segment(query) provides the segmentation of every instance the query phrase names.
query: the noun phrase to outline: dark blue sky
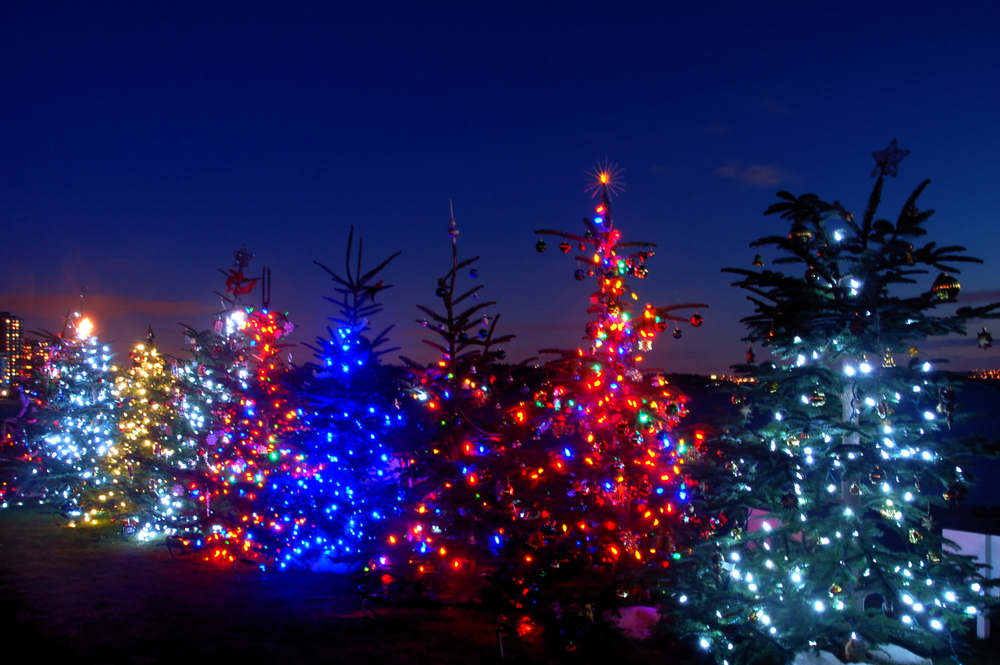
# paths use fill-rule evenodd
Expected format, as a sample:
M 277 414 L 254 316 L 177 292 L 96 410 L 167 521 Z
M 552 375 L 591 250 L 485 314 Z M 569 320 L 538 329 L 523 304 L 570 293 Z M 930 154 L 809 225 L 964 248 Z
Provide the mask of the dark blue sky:
M 483 296 L 497 300 L 501 330 L 519 335 L 509 357 L 519 360 L 544 347 L 576 345 L 582 333 L 590 284 L 573 281 L 574 261 L 554 250 L 534 252 L 535 228 L 583 229 L 579 219 L 592 211 L 583 173 L 605 157 L 625 168 L 626 193 L 616 200 L 615 218 L 627 238 L 659 243 L 648 280 L 633 285 L 643 303 L 710 302 L 702 328 L 656 343 L 650 361 L 671 371 L 718 372 L 743 359 L 741 318 L 752 310 L 721 267 L 750 265 L 754 238 L 785 231 L 783 221 L 761 215 L 779 188 L 839 200 L 860 214 L 871 185 L 872 153 L 894 138 L 912 153 L 887 189 L 885 214 L 893 214 L 924 177 L 934 181 L 920 201 L 935 210 L 930 239 L 966 246 L 987 262 L 962 273 L 963 304 L 1000 292 L 1000 164 L 1000 2 L 644 3 L 533 2 L 519 3 L 11 2 L 0 3 L 0 222 L 3 226 L 0 307 L 25 315 L 29 328 L 55 328 L 83 285 L 102 337 L 125 351 L 152 322 L 164 347 L 180 349 L 179 321 L 208 328 L 231 251 L 244 244 L 274 271 L 273 303 L 302 327 L 291 341 L 313 341 L 333 309 L 321 299 L 333 289 L 313 260 L 340 268 L 349 225 L 365 238 L 369 264 L 399 249 L 405 252 L 387 271 L 386 311 L 374 325 L 397 323 L 394 342 L 419 355 L 418 304 L 436 306 L 435 279 L 449 268 L 448 200 L 453 198 L 463 256 L 479 255 Z M 944 350 L 958 368 L 1000 365 L 996 353 L 976 350 L 974 337 Z

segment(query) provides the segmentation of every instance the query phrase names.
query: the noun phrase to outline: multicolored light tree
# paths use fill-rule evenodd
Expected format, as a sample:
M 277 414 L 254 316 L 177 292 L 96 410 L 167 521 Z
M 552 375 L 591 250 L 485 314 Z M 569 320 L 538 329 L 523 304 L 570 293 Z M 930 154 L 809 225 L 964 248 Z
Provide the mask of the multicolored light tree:
M 279 440 L 298 428 L 301 412 L 283 381 L 287 368 L 280 356 L 281 340 L 294 328 L 285 315 L 268 309 L 269 272 L 264 269 L 264 307 L 258 310 L 244 303 L 242 297 L 252 292 L 259 280 L 244 276 L 253 255 L 244 248 L 234 252 L 234 267 L 226 272 L 226 294 L 220 294 L 225 305 L 212 333 L 188 334 L 197 344 L 194 360 L 198 370 L 187 373 L 188 380 L 202 386 L 198 399 L 188 402 L 189 418 L 204 420 L 205 446 L 202 453 L 204 468 L 203 477 L 192 479 L 188 491 L 204 506 L 205 514 L 201 528 L 202 541 L 210 558 L 231 561 L 239 559 L 263 565 L 275 563 L 292 527 L 278 508 L 267 478 L 283 463 Z
M 441 299 L 443 313 L 424 306 L 418 307 L 428 318 L 420 322 L 438 338 L 423 341 L 441 355 L 439 360 L 427 367 L 406 358 L 412 404 L 408 423 L 413 442 L 402 476 L 409 485 L 404 513 L 387 535 L 388 547 L 377 563 L 396 574 L 420 581 L 440 600 L 463 601 L 478 599 L 488 572 L 496 568 L 494 553 L 509 515 L 497 508 L 505 480 L 494 473 L 493 466 L 510 441 L 505 426 L 507 418 L 500 394 L 511 369 L 494 367 L 495 361 L 505 359 L 506 353 L 497 346 L 514 338 L 510 335 L 496 336 L 497 316 L 486 316 L 486 310 L 497 303 L 477 300 L 481 286 L 459 287 L 464 271 L 474 280 L 479 275 L 473 266 L 478 257 L 459 261 L 457 245 L 458 228 L 452 216 L 448 232 L 452 242 L 452 266 L 445 276 L 437 280 L 436 296 Z
M 959 292 L 956 263 L 979 262 L 957 246 L 915 245 L 934 211 L 917 209 L 917 199 L 930 181 L 925 181 L 907 198 L 894 222 L 876 217 L 886 175 L 895 177 L 899 161 L 909 153 L 893 143 L 875 154 L 877 180 L 859 221 L 839 203 L 782 192 L 766 213 L 789 221 L 789 234 L 764 237 L 751 246 L 772 246 L 780 255 L 772 263 L 799 267 L 794 275 L 770 269 L 730 269 L 757 309 L 746 319 L 747 341 L 769 348 L 777 361 L 738 366 L 738 371 L 752 379 L 737 396 L 743 416 L 719 432 L 711 444 L 716 451 L 699 470 L 715 508 L 727 523 L 715 544 L 700 549 L 700 574 L 678 598 L 689 601 L 688 628 L 699 633 L 701 642 L 721 663 L 788 662 L 799 652 L 820 647 L 850 661 L 879 644 L 925 645 L 944 642 L 985 606 L 983 580 L 970 558 L 956 554 L 936 526 L 933 509 L 962 499 L 965 480 L 960 458 L 976 450 L 972 442 L 954 441 L 946 433 L 954 418 L 956 385 L 914 346 L 928 339 L 965 331 L 968 320 L 996 317 L 999 304 L 934 313 L 953 304 Z M 943 271 L 932 284 L 918 285 L 931 268 Z
M 584 235 L 550 230 L 535 233 L 561 238 L 560 251 L 568 254 L 573 248 L 593 252 L 576 257 L 587 269 L 577 269 L 575 279 L 594 278 L 597 289 L 591 296 L 588 312 L 594 317 L 586 327 L 586 346 L 571 350 L 543 350 L 559 356 L 545 365 L 547 380 L 527 408 L 539 435 L 518 454 L 525 468 L 510 477 L 510 495 L 515 521 L 509 528 L 520 535 L 518 556 L 512 557 L 507 575 L 517 586 L 512 596 L 519 607 L 541 602 L 568 604 L 592 601 L 611 592 L 630 603 L 646 601 L 666 569 L 682 555 L 680 544 L 698 535 L 702 527 L 691 511 L 689 494 L 693 488 L 683 465 L 697 451 L 696 441 L 672 433 L 687 412 L 687 398 L 672 386 L 660 371 L 640 369 L 644 353 L 650 351 L 654 339 L 672 323 L 702 324 L 702 317 L 696 313 L 686 319 L 675 314 L 676 310 L 708 307 L 698 302 L 658 308 L 648 304 L 636 313 L 632 303 L 638 300 L 627 279 L 646 277 L 654 244 L 624 241 L 612 218 L 611 199 L 616 187 L 616 168 L 608 166 L 595 171 L 594 195 L 600 198 L 595 217 L 586 219 Z M 540 253 L 548 248 L 544 239 L 535 246 Z

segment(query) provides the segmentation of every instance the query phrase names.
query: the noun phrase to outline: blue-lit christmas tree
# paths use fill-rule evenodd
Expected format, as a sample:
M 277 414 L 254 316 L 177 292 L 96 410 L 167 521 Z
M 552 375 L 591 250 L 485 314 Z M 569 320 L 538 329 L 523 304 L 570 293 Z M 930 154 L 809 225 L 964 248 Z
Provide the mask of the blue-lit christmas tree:
M 340 273 L 316 262 L 333 280 L 337 296 L 326 298 L 339 308 L 336 316 L 329 318 L 328 335 L 311 345 L 317 360 L 287 374 L 283 382 L 297 396 L 301 424 L 279 439 L 277 463 L 272 465 L 268 491 L 285 525 L 285 544 L 279 557 L 280 566 L 301 565 L 328 570 L 347 571 L 358 568 L 374 555 L 381 523 L 399 510 L 396 472 L 399 464 L 390 441 L 401 420 L 393 369 L 382 364 L 382 356 L 394 348 L 385 348 L 390 327 L 374 336 L 368 320 L 383 310 L 377 296 L 390 286 L 378 275 L 400 252 L 393 254 L 373 268 L 362 272 L 363 241 L 359 240 L 355 257 L 353 227 L 348 238 L 344 273 Z

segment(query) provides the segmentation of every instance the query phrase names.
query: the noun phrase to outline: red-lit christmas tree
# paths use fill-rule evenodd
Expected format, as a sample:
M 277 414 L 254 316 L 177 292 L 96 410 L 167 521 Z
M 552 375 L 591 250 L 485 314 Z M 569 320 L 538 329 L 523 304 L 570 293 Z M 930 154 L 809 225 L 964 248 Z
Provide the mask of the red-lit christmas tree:
M 559 237 L 562 253 L 579 249 L 577 279 L 593 278 L 597 288 L 591 296 L 584 346 L 571 350 L 544 350 L 559 356 L 545 365 L 547 380 L 525 408 L 538 434 L 513 453 L 506 491 L 514 519 L 507 527 L 510 545 L 504 574 L 514 606 L 528 611 L 551 610 L 564 619 L 589 614 L 586 604 L 650 604 L 667 568 L 684 555 L 680 546 L 702 530 L 690 504 L 690 482 L 685 475 L 685 461 L 696 452 L 696 442 L 673 432 L 687 411 L 687 399 L 657 370 L 640 368 L 657 335 L 677 324 L 701 325 L 702 317 L 696 313 L 686 318 L 674 314 L 677 310 L 708 307 L 699 303 L 633 309 L 638 297 L 629 286 L 629 278 L 645 278 L 654 244 L 623 241 L 611 215 L 611 198 L 616 186 L 614 166 L 597 169 L 594 193 L 599 199 L 595 216 L 584 220 L 586 231 L 583 235 L 543 229 L 536 234 Z M 535 247 L 541 253 L 548 247 L 543 239 Z M 564 623 L 568 641 L 573 639 L 573 630 Z
M 192 401 L 192 411 L 205 420 L 204 477 L 194 480 L 190 489 L 204 502 L 206 515 L 200 532 L 209 557 L 231 561 L 239 559 L 263 565 L 275 563 L 293 527 L 278 508 L 268 477 L 292 461 L 287 460 L 279 442 L 298 428 L 299 413 L 294 396 L 283 381 L 287 368 L 280 355 L 281 340 L 294 328 L 285 315 L 269 309 L 269 271 L 264 271 L 262 308 L 256 309 L 242 300 L 261 281 L 244 275 L 252 256 L 245 248 L 234 252 L 234 267 L 226 273 L 226 292 L 221 295 L 224 305 L 213 332 L 192 336 L 196 343 L 194 380 L 201 388 L 201 400 Z
M 499 316 L 487 317 L 486 312 L 495 302 L 478 302 L 479 285 L 464 288 L 460 281 L 479 276 L 473 265 L 479 257 L 459 261 L 457 245 L 458 230 L 453 217 L 448 231 L 452 241 L 452 267 L 437 283 L 436 293 L 444 312 L 421 306 L 428 319 L 420 322 L 438 338 L 423 341 L 441 355 L 439 360 L 427 367 L 405 358 L 409 372 L 409 429 L 413 443 L 402 475 L 408 488 L 405 512 L 387 536 L 387 549 L 376 565 L 427 587 L 433 597 L 451 602 L 477 599 L 488 574 L 496 568 L 495 552 L 505 516 L 499 511 L 497 487 L 506 484 L 491 471 L 498 457 L 504 454 L 511 433 L 502 395 L 514 388 L 510 368 L 494 365 L 507 354 L 497 346 L 512 339 L 511 335 L 495 336 Z

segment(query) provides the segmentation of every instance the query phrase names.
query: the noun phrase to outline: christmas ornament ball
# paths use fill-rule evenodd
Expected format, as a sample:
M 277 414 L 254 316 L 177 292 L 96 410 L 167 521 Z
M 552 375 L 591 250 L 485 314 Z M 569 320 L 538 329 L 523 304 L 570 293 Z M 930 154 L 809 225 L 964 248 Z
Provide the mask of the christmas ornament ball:
M 949 501 L 956 503 L 964 502 L 968 496 L 968 487 L 962 483 L 955 483 L 949 487 L 944 495 L 944 498 Z
M 961 286 L 957 279 L 952 276 L 942 272 L 935 280 L 931 288 L 931 297 L 939 300 L 948 301 L 956 299 L 960 292 Z
M 812 233 L 804 224 L 797 224 L 793 225 L 789 234 L 789 238 L 801 243 L 808 242 L 812 237 Z

